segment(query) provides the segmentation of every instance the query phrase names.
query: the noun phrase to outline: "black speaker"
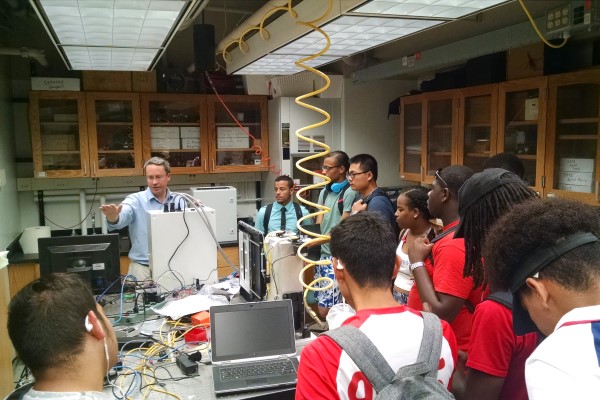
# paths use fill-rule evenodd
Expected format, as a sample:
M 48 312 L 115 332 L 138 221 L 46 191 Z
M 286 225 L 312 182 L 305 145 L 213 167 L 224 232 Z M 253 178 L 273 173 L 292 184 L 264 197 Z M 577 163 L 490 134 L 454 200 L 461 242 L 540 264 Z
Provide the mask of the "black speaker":
M 215 57 L 215 32 L 214 25 L 206 24 L 196 24 L 193 26 L 194 58 L 195 71 L 214 71 L 216 62 Z

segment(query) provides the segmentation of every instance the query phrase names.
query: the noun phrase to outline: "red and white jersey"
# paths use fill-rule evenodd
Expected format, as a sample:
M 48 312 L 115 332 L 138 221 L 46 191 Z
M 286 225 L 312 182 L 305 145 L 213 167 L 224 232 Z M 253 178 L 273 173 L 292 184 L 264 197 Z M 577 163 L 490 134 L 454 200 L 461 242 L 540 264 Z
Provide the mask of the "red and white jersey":
M 558 323 L 554 332 L 550 335 L 539 345 L 526 362 L 525 371 L 526 384 L 530 400 L 549 399 L 575 399 L 580 400 L 600 398 L 600 305 L 587 307 L 577 308 L 565 314 Z
M 326 336 L 320 336 L 304 348 L 301 355 L 296 390 L 296 399 L 362 399 L 367 400 L 375 398 L 376 394 L 369 381 L 346 353 L 333 340 Z M 421 314 L 405 306 L 399 306 L 388 308 L 359 310 L 357 314 L 345 321 L 343 325 L 352 325 L 360 329 L 376 346 L 390 366 L 395 371 L 406 365 L 416 362 L 423 334 L 423 320 Z M 444 335 L 437 378 L 448 388 L 457 358 L 457 347 L 453 331 L 445 321 L 441 321 Z

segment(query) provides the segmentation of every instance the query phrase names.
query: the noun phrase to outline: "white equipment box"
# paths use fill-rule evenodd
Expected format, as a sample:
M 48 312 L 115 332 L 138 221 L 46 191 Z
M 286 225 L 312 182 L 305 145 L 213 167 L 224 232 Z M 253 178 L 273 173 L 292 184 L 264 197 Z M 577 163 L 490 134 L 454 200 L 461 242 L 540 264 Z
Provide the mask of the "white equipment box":
M 164 290 L 170 291 L 179 288 L 183 285 L 192 285 L 197 278 L 200 284 L 210 284 L 218 282 L 217 265 L 217 245 L 203 217 L 194 209 L 186 209 L 185 212 L 175 212 L 149 211 L 148 227 L 149 237 L 149 265 L 151 269 L 153 280 Z M 215 231 L 216 221 L 216 213 L 214 209 L 204 206 L 200 211 L 206 218 L 213 232 Z
M 270 281 L 268 285 L 268 293 L 267 300 L 273 300 L 282 299 L 284 294 L 302 292 L 303 288 L 299 280 L 299 276 L 300 272 L 304 266 L 304 262 L 295 253 L 294 248 L 289 238 L 270 236 L 265 238 L 267 264 L 270 265 Z
M 194 187 L 190 188 L 192 196 L 202 202 L 203 204 L 216 210 L 218 221 L 216 233 L 217 238 L 220 243 L 229 242 L 237 242 L 237 192 L 235 187 L 227 186 L 217 186 L 213 187 Z

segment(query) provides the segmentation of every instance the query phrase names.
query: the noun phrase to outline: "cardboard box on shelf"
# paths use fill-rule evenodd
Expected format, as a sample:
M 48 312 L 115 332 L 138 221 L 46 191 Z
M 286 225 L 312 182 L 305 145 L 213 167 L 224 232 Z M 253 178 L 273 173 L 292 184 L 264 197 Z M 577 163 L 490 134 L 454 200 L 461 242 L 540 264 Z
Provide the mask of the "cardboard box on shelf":
M 152 126 L 151 129 L 151 138 L 154 139 L 164 138 L 165 139 L 179 139 L 180 129 L 179 127 L 171 126 Z
M 180 143 L 179 138 L 151 138 L 151 147 L 153 150 L 162 149 L 180 149 Z
M 591 187 L 594 181 L 592 172 L 581 172 L 559 171 L 559 184 L 572 185 L 583 185 Z
M 525 100 L 525 107 L 524 114 L 525 120 L 537 120 L 538 118 L 539 98 L 530 98 Z
M 591 193 L 593 192 L 592 187 L 591 185 L 577 185 L 563 184 L 559 184 L 558 190 L 562 190 L 575 192 L 584 193 Z
M 180 134 L 182 139 L 185 138 L 199 138 L 200 136 L 200 128 L 198 127 L 180 127 Z
M 194 149 L 196 150 L 200 148 L 200 142 L 199 138 L 183 138 L 183 136 L 181 140 L 182 144 L 181 148 L 184 149 Z
M 105 91 L 112 92 L 110 91 L 132 92 L 132 77 L 131 72 L 127 71 L 82 71 L 83 87 L 83 91 Z

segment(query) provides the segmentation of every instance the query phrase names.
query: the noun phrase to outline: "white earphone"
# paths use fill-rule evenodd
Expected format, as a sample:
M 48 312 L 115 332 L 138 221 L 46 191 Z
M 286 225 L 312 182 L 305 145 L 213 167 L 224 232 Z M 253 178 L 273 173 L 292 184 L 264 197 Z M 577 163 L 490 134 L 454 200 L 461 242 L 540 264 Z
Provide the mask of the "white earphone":
M 339 270 L 344 270 L 345 267 L 341 261 L 341 260 L 338 259 L 336 269 Z
M 91 332 L 93 328 L 93 326 L 89 320 L 89 316 L 86 316 L 85 321 L 85 328 L 87 332 Z

